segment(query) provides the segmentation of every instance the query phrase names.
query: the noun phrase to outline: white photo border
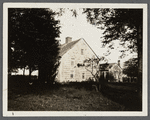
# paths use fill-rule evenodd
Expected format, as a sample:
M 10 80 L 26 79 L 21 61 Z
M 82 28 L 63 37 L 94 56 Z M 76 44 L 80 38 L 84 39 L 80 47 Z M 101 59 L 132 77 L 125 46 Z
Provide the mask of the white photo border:
M 148 23 L 147 19 L 148 13 L 147 8 L 147 4 L 139 3 L 135 4 L 129 3 L 103 3 L 4 3 L 3 6 L 3 116 L 6 117 L 26 117 L 35 116 L 39 117 L 46 116 L 53 116 L 57 117 L 64 116 L 147 116 L 148 114 L 148 73 L 147 75 L 148 67 L 148 61 L 147 63 L 148 57 L 147 49 L 148 43 L 148 36 L 147 32 L 148 28 L 147 29 Z M 57 8 L 62 8 L 66 7 L 69 8 L 123 8 L 128 9 L 133 8 L 131 9 L 136 9 L 140 8 L 143 9 L 143 72 L 142 76 L 143 80 L 142 93 L 142 111 L 126 111 L 122 112 L 118 111 L 97 111 L 72 111 L 74 112 L 66 111 L 18 111 L 8 111 L 8 75 L 7 71 L 8 67 L 8 8 L 56 8 L 57 5 Z

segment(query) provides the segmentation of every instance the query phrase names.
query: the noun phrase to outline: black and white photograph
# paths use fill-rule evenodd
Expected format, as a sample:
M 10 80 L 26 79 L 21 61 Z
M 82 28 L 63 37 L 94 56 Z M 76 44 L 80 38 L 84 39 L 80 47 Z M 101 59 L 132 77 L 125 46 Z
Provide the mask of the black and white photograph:
M 4 3 L 3 6 L 3 116 L 147 116 L 148 87 L 147 74 L 147 43 L 148 39 L 147 34 L 147 4 L 104 4 L 96 3 L 94 4 L 86 3 L 17 3 Z

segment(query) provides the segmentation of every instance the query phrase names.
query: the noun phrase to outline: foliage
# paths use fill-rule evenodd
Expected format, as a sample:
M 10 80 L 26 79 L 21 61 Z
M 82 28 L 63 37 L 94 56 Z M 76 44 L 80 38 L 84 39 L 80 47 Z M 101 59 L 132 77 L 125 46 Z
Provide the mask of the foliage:
M 112 72 L 109 73 L 109 78 L 110 82 L 115 82 L 116 81 L 114 76 Z
M 123 73 L 130 77 L 139 77 L 137 76 L 138 70 L 138 59 L 136 58 L 132 58 L 130 59 L 124 63 L 124 68 Z
M 106 60 L 105 59 L 105 57 L 100 57 L 102 58 L 89 58 L 84 60 L 84 66 L 86 70 L 90 72 L 97 82 L 99 81 L 99 76 L 100 78 L 99 73 L 100 72 L 99 65 L 100 61 Z
M 77 17 L 78 16 L 77 9 L 65 8 L 60 8 L 59 10 L 58 8 L 57 15 L 60 16 L 61 16 L 68 10 L 72 12 L 72 16 Z
M 137 40 L 138 33 L 138 29 L 141 24 L 142 26 L 142 9 L 85 9 L 84 12 L 85 13 L 87 14 L 87 18 L 90 22 L 94 24 L 94 23 L 101 26 L 102 29 L 104 29 L 104 36 L 103 43 L 104 45 L 108 44 L 114 40 L 120 40 L 121 43 L 119 44 L 124 45 L 128 41 L 130 41 L 130 45 L 128 46 L 128 50 L 132 50 L 132 52 L 136 52 L 137 50 L 137 44 L 138 38 Z M 111 45 L 110 47 L 112 47 Z
M 32 71 L 36 69 L 41 70 L 40 68 L 43 68 L 49 72 L 50 71 L 49 75 L 52 76 L 56 71 L 51 72 L 53 68 L 54 68 L 58 61 L 58 53 L 59 49 L 58 46 L 59 44 L 55 37 L 59 37 L 59 21 L 54 20 L 55 13 L 48 9 L 43 8 L 41 9 L 36 8 L 38 9 L 32 8 L 34 9 L 26 8 L 9 8 L 8 11 L 8 32 L 9 36 L 8 37 L 8 42 L 9 64 L 9 69 L 16 68 L 21 68 L 28 67 L 30 71 L 30 75 Z
M 100 77 L 100 69 L 99 65 L 101 61 L 106 61 L 106 58 L 104 57 L 98 58 L 92 57 L 94 58 L 89 58 L 84 60 L 84 64 L 83 64 L 85 69 L 89 72 L 90 72 L 93 77 L 95 80 L 97 84 L 97 88 L 96 89 L 100 91 L 102 89 L 101 86 L 103 83 L 104 85 L 104 79 L 100 79 L 101 75 Z
M 104 29 L 103 45 L 105 46 L 109 44 L 111 45 L 108 47 L 112 48 L 111 47 L 113 48 L 112 44 L 110 44 L 113 41 L 118 40 L 119 40 L 121 45 L 126 47 L 128 51 L 133 52 L 137 52 L 138 54 L 138 79 L 139 93 L 141 93 L 142 87 L 142 41 L 143 33 L 142 35 L 143 25 L 143 9 L 103 9 L 91 9 L 87 8 L 89 9 L 84 9 L 84 13 L 88 14 L 87 15 L 87 18 L 92 24 L 99 25 L 101 29 Z M 126 50 L 124 51 L 120 51 L 123 52 L 122 57 L 123 57 Z

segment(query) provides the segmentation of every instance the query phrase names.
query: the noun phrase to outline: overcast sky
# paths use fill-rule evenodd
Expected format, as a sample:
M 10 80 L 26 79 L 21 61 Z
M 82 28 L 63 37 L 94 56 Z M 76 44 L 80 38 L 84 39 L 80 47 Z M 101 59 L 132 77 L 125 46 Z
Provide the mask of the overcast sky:
M 104 56 L 107 51 L 108 51 L 107 47 L 103 48 L 102 47 L 102 42 L 101 44 L 103 33 L 102 35 L 103 31 L 102 30 L 97 28 L 96 26 L 91 24 L 88 21 L 87 23 L 86 15 L 84 14 L 82 14 L 82 9 L 77 9 L 77 13 L 78 13 L 77 17 L 72 16 L 72 12 L 71 11 L 66 9 L 64 14 L 63 15 L 56 18 L 60 20 L 61 29 L 60 39 L 62 44 L 65 43 L 65 38 L 68 37 L 72 37 L 72 40 L 76 40 L 82 38 L 84 38 L 86 41 L 98 56 Z M 131 57 L 133 56 L 128 52 L 126 57 L 122 59 L 119 58 L 119 56 L 121 56 L 120 50 L 125 49 L 121 46 L 120 46 L 118 41 L 114 42 L 114 49 L 110 51 L 112 53 L 109 55 L 105 57 L 107 58 L 109 63 L 116 62 L 120 59 L 122 63 L 127 60 Z

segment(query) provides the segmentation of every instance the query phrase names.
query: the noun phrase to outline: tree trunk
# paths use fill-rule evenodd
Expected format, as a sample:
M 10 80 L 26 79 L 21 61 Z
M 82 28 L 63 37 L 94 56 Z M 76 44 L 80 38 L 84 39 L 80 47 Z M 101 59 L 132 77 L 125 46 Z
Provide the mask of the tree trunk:
M 143 27 L 139 26 L 138 31 L 138 38 L 137 42 L 138 46 L 138 90 L 141 94 L 142 92 L 142 51 L 143 47 L 142 44 L 143 46 L 142 41 L 142 37 L 143 39 L 142 34 L 142 28 Z
M 31 81 L 31 75 L 32 71 L 31 67 L 29 67 L 29 81 Z
M 25 66 L 23 69 L 23 76 L 25 76 Z
M 138 81 L 139 87 L 139 91 L 142 92 L 142 51 L 139 51 L 138 56 Z
M 39 65 L 38 79 L 40 83 L 44 83 L 47 79 L 45 78 L 47 78 L 46 71 L 44 65 Z
M 106 79 L 104 77 L 104 72 L 100 71 L 99 86 L 98 85 L 99 91 L 103 91 L 105 87 L 106 83 Z
M 41 81 L 42 79 L 42 68 L 43 67 L 39 66 L 38 76 L 38 80 Z

